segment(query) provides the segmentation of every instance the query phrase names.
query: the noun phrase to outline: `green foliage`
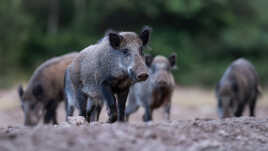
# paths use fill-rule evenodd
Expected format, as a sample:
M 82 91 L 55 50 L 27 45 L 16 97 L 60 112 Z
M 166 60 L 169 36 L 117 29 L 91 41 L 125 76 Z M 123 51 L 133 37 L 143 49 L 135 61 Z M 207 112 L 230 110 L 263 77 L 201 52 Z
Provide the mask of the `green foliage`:
M 24 14 L 20 6 L 22 1 L 18 0 L 1 0 L 0 3 L 0 38 L 0 65 L 1 69 L 0 80 L 0 87 L 5 87 L 6 85 L 4 84 L 8 83 L 16 77 L 10 75 L 19 69 L 17 67 L 19 62 L 18 61 L 20 57 L 22 54 L 23 47 L 28 37 L 28 33 L 30 25 L 30 21 L 27 15 Z
M 260 75 L 263 85 L 267 84 L 268 80 L 265 78 L 268 73 L 266 69 L 268 50 L 268 32 L 267 28 L 268 22 L 268 17 L 266 10 L 268 4 L 268 0 L 164 0 L 144 0 L 140 1 L 132 0 L 105 0 L 101 1 L 97 0 L 49 0 L 45 1 L 39 0 L 2 0 L 0 3 L 0 37 L 4 37 L 0 42 L 0 65 L 4 74 L 0 74 L 0 88 L 4 80 L 18 72 L 28 73 L 28 77 L 37 65 L 45 60 L 53 56 L 63 54 L 72 51 L 78 51 L 89 45 L 97 42 L 104 34 L 107 29 L 124 30 L 133 30 L 138 32 L 142 26 L 149 25 L 153 27 L 153 33 L 150 46 L 153 50 L 146 50 L 146 53 L 151 53 L 155 55 L 161 54 L 167 56 L 173 52 L 177 53 L 178 68 L 174 73 L 178 84 L 187 85 L 191 85 L 214 86 L 228 65 L 235 59 L 241 57 L 248 58 L 256 67 Z M 51 32 L 51 25 L 56 28 L 56 32 Z

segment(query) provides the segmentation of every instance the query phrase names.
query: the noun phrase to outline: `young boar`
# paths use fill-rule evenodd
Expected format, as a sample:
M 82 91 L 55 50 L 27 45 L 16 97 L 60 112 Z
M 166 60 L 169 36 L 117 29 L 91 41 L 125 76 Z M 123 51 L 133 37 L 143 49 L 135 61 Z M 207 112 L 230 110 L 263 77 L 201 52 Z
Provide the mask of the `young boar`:
M 145 113 L 143 116 L 143 121 L 152 121 L 152 116 L 153 110 L 162 106 L 164 106 L 165 113 L 165 117 L 168 121 L 170 118 L 171 99 L 173 91 L 175 84 L 173 76 L 171 72 L 176 66 L 176 54 L 171 54 L 168 58 L 161 56 L 157 56 L 154 58 L 149 55 L 145 57 L 146 64 L 149 69 L 149 77 L 146 81 L 138 83 L 131 87 L 128 98 L 128 104 L 126 110 L 126 115 L 127 121 L 131 113 L 136 112 L 140 105 L 145 109 Z
M 23 110 L 25 119 L 25 125 L 32 126 L 37 125 L 44 112 L 44 123 L 48 123 L 53 122 L 53 124 L 57 124 L 56 111 L 58 105 L 60 101 L 64 99 L 64 74 L 67 67 L 71 62 L 73 58 L 79 54 L 77 53 L 72 53 L 53 58 L 48 60 L 42 64 L 37 68 L 32 76 L 28 85 L 24 91 L 21 85 L 18 87 L 18 91 L 19 97 L 21 101 L 21 106 Z
M 256 71 L 254 67 L 250 62 L 245 59 L 241 58 L 233 62 L 228 68 L 225 72 L 221 79 L 218 83 L 216 89 L 216 94 L 218 101 L 218 113 L 220 118 L 234 117 L 239 117 L 243 114 L 244 108 L 248 103 L 250 116 L 255 116 L 255 107 L 257 99 L 261 91 L 260 92 L 259 78 Z
M 73 115 L 74 106 L 78 108 L 80 116 L 84 116 L 88 122 L 92 119 L 92 114 L 95 110 L 98 117 L 103 102 L 107 104 L 109 120 L 107 121 L 111 123 L 117 120 L 124 122 L 125 106 L 130 86 L 137 82 L 146 80 L 148 76 L 148 71 L 143 58 L 143 48 L 148 43 L 151 30 L 149 27 L 145 27 L 139 35 L 133 32 L 119 32 L 119 33 L 111 31 L 106 34 L 104 38 L 97 43 L 86 48 L 80 52 L 79 56 L 75 58 L 66 71 L 65 78 L 65 91 L 67 99 L 67 117 Z M 116 97 L 117 99 L 117 106 L 116 103 Z

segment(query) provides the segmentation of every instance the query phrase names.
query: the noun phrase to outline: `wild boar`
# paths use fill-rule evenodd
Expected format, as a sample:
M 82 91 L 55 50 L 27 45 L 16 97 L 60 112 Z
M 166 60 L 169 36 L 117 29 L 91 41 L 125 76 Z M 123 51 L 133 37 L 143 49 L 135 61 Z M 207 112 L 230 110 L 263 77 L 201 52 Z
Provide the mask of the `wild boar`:
M 25 119 L 24 123 L 29 126 L 33 126 L 37 124 L 42 116 L 44 115 L 44 123 L 47 124 L 53 121 L 53 124 L 57 124 L 56 110 L 59 103 L 61 101 L 64 99 L 64 74 L 67 66 L 71 63 L 72 59 L 78 55 L 78 53 L 71 53 L 65 55 L 53 58 L 46 61 L 37 68 L 33 74 L 30 80 L 26 89 L 24 91 L 21 85 L 18 87 L 18 91 L 19 97 L 21 101 L 21 106 L 23 110 Z
M 216 87 L 216 94 L 218 102 L 218 113 L 220 118 L 235 117 L 239 117 L 243 115 L 244 107 L 248 104 L 249 106 L 249 116 L 255 116 L 255 107 L 258 97 L 261 93 L 261 90 L 259 82 L 259 78 L 255 69 L 253 65 L 245 59 L 241 58 L 234 61 L 227 69 L 218 83 Z
M 128 104 L 126 110 L 126 118 L 128 121 L 129 115 L 137 111 L 141 105 L 145 110 L 145 114 L 143 116 L 143 121 L 151 121 L 152 119 L 153 110 L 158 108 L 164 106 L 165 113 L 165 117 L 168 121 L 170 118 L 171 99 L 175 84 L 174 78 L 171 72 L 172 69 L 175 69 L 176 65 L 176 54 L 174 53 L 167 58 L 163 56 L 156 56 L 154 59 L 150 54 L 145 57 L 146 64 L 149 69 L 149 77 L 146 81 L 138 83 L 131 87 L 128 98 Z
M 81 51 L 79 55 L 75 58 L 66 71 L 65 78 L 65 92 L 67 99 L 67 117 L 73 115 L 74 106 L 78 108 L 80 116 L 84 116 L 89 123 L 92 118 L 92 112 L 96 111 L 98 116 L 104 101 L 106 103 L 108 110 L 108 114 L 109 118 L 107 122 L 114 123 L 117 119 L 120 121 L 124 121 L 125 110 L 125 106 L 130 86 L 137 82 L 146 80 L 148 77 L 148 70 L 145 64 L 143 56 L 143 49 L 148 43 L 151 31 L 151 28 L 145 27 L 139 35 L 134 32 L 118 32 L 110 31 L 97 43 L 88 47 Z

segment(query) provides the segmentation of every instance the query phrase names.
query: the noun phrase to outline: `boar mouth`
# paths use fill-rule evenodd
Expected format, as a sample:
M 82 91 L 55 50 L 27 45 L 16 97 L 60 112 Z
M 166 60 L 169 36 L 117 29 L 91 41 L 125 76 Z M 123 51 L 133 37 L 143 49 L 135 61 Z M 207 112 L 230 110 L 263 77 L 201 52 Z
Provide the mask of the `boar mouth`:
M 156 82 L 154 86 L 155 86 L 156 89 L 169 89 L 170 87 L 168 83 L 164 81 L 165 82 Z
M 143 72 L 136 74 L 131 70 L 129 72 L 129 76 L 134 83 L 137 82 L 139 82 L 147 80 L 149 76 L 148 74 L 149 73 Z

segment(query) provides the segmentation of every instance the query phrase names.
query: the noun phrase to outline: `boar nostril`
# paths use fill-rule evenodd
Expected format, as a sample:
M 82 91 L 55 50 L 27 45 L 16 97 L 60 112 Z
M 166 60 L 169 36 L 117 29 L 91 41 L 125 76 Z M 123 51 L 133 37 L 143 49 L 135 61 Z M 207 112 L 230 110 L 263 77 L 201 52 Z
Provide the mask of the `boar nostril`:
M 139 73 L 141 74 L 137 75 L 137 80 L 140 81 L 145 81 L 148 77 L 149 75 L 146 73 Z

